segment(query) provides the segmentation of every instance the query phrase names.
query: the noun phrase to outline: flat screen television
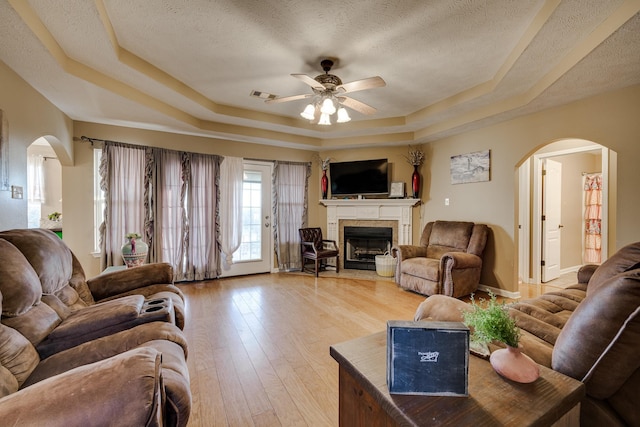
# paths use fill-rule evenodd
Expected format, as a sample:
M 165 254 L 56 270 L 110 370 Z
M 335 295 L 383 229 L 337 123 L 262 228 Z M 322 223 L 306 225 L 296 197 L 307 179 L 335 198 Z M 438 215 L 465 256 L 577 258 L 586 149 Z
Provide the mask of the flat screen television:
M 330 163 L 330 168 L 331 196 L 366 195 L 384 195 L 388 194 L 389 188 L 388 163 L 387 159 L 368 160 Z

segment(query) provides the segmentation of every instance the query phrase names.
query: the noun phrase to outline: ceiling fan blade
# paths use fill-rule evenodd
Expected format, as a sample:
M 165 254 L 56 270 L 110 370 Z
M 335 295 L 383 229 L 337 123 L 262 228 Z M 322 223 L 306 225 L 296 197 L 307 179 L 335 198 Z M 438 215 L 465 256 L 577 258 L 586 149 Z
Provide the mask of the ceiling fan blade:
M 358 101 L 352 98 L 342 96 L 337 98 L 342 105 L 352 109 L 363 114 L 368 115 L 374 114 L 377 110 L 375 108 L 368 105 L 360 101 Z
M 282 97 L 271 99 L 264 100 L 268 104 L 279 103 L 293 101 L 308 98 L 314 95 L 310 94 L 300 94 L 302 95 L 297 95 L 285 97 Z
M 292 74 L 290 75 L 299 79 L 306 84 L 315 89 L 321 90 L 325 90 L 326 89 L 322 84 L 318 82 L 314 79 L 305 74 Z
M 364 90 L 378 87 L 382 87 L 386 86 L 386 82 L 379 76 L 375 76 L 343 84 L 336 87 L 336 90 L 344 93 L 348 92 L 352 92 Z

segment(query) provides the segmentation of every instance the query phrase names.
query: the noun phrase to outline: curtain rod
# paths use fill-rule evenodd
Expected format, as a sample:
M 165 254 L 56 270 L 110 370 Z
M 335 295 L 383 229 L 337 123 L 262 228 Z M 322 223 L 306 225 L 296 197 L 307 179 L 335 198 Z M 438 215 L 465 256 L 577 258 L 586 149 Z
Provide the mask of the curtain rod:
M 93 147 L 94 143 L 112 143 L 125 145 L 133 147 L 154 148 L 149 146 L 139 145 L 117 141 L 107 140 L 95 138 L 91 138 L 83 135 L 79 139 L 80 141 L 85 142 L 90 142 Z M 270 162 L 274 163 L 278 160 L 271 160 L 252 158 L 242 158 L 245 160 L 252 160 L 257 161 Z M 297 164 L 306 164 L 312 162 L 299 162 L 279 161 L 280 163 Z M 216 154 L 196 153 L 192 154 L 198 154 L 213 155 L 218 156 L 224 158 L 224 155 Z M 164 149 L 169 151 L 186 152 L 182 150 Z
M 603 172 L 582 172 L 582 176 L 584 176 L 594 174 L 600 174 Z

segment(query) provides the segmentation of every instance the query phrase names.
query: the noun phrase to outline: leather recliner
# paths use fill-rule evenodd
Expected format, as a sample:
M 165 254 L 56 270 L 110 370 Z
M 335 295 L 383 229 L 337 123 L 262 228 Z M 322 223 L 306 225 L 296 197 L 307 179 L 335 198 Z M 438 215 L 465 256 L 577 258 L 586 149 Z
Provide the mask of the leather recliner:
M 395 281 L 400 287 L 428 296 L 442 294 L 454 297 L 458 297 L 470 294 L 477 289 L 480 279 L 483 261 L 483 253 L 486 245 L 489 229 L 486 225 L 471 222 L 451 221 L 436 221 L 427 223 L 422 233 L 419 245 L 400 245 L 392 248 L 392 255 L 397 258 Z

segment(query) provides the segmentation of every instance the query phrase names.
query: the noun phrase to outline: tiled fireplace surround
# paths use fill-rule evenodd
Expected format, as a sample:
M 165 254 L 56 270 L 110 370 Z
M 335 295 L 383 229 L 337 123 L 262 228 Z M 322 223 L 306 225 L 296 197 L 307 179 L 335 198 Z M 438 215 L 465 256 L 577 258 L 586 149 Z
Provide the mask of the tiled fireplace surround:
M 412 207 L 418 203 L 420 199 L 327 199 L 319 202 L 327 207 L 327 239 L 336 241 L 341 252 L 340 265 L 341 270 L 344 265 L 344 257 L 342 249 L 344 245 L 344 226 L 378 227 L 390 227 L 393 231 L 393 238 L 392 245 L 412 244 Z

